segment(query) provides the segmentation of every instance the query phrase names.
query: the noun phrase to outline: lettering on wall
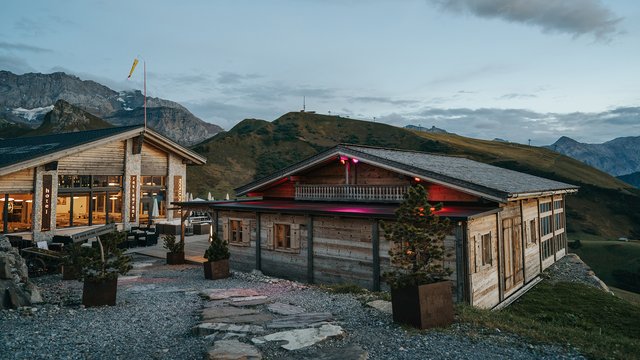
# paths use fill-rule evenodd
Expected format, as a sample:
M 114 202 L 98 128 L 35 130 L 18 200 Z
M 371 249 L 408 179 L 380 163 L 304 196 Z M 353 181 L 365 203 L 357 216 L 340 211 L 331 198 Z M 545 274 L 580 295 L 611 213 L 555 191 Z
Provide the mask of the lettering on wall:
M 137 175 L 130 176 L 129 187 L 130 187 L 129 192 L 129 222 L 136 222 L 137 206 Z
M 174 176 L 173 201 L 175 202 L 179 202 L 183 201 L 183 189 L 182 176 L 176 176 L 178 175 Z M 174 211 L 174 217 L 179 217 L 179 211 L 175 210 L 177 211 Z
M 51 212 L 52 200 L 52 193 L 53 175 L 43 175 L 43 186 L 42 209 L 42 216 L 41 231 L 47 231 L 51 230 L 51 218 L 52 210 Z

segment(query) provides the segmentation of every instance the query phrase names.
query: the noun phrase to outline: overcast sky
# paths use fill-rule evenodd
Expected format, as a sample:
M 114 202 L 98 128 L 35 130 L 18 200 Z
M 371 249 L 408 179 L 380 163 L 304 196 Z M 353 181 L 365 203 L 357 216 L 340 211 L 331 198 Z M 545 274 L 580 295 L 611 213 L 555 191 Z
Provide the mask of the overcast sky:
M 133 58 L 140 54 L 147 62 L 149 95 L 178 101 L 202 119 L 229 129 L 245 117 L 272 120 L 286 112 L 301 110 L 303 95 L 309 110 L 404 126 L 408 124 L 438 127 L 467 136 L 489 139 L 499 138 L 536 145 L 550 144 L 563 134 L 584 142 L 601 142 L 620 136 L 640 135 L 640 2 L 634 0 L 434 0 L 378 1 L 374 0 L 188 1 L 50 1 L 5 0 L 0 13 L 0 68 L 17 73 L 62 71 L 102 83 L 116 90 L 143 87 L 141 66 L 130 80 L 126 80 Z

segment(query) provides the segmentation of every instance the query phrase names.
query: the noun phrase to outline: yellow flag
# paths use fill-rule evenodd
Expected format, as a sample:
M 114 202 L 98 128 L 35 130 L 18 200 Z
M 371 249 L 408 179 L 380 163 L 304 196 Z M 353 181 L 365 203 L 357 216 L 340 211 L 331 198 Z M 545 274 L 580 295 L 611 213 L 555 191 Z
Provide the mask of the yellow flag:
M 129 74 L 128 77 L 129 78 L 131 77 L 138 63 L 139 62 L 137 58 L 135 58 Z

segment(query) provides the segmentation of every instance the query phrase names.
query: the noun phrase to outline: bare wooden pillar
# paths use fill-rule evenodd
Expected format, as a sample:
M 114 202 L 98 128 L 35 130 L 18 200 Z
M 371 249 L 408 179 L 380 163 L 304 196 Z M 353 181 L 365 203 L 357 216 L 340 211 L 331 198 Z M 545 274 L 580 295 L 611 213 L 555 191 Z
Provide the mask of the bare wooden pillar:
M 308 218 L 307 231 L 307 282 L 312 284 L 314 281 L 314 260 L 313 237 L 313 216 L 310 215 Z
M 379 240 L 379 221 L 376 219 L 374 219 L 372 225 L 372 251 L 373 273 L 373 281 L 372 285 L 373 291 L 380 291 L 380 269 Z
M 256 240 L 255 261 L 255 267 L 256 269 L 261 271 L 261 214 L 258 212 L 256 212 Z
M 180 240 L 183 248 L 184 248 L 185 238 L 185 220 L 189 217 L 190 213 L 190 211 L 183 208 L 181 208 L 181 229 Z

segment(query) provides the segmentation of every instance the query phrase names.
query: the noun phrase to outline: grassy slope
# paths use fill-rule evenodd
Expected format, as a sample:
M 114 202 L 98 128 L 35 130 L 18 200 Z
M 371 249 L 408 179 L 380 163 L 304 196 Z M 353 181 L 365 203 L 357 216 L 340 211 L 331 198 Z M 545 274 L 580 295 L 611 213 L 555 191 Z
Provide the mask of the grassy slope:
M 636 358 L 640 352 L 640 321 L 640 306 L 596 289 L 581 284 L 565 283 L 550 284 L 543 281 L 506 309 L 498 312 L 475 309 L 467 306 L 458 307 L 459 320 L 484 328 L 498 329 L 518 334 L 545 343 L 555 343 L 575 347 L 581 352 L 591 358 L 629 359 Z
M 640 242 L 635 241 L 631 242 L 587 240 L 588 241 L 581 241 L 581 247 L 577 249 L 570 249 L 571 252 L 575 253 L 595 270 L 596 274 L 607 284 L 624 289 L 627 288 L 613 276 L 613 270 L 625 270 L 635 272 L 640 268 Z

